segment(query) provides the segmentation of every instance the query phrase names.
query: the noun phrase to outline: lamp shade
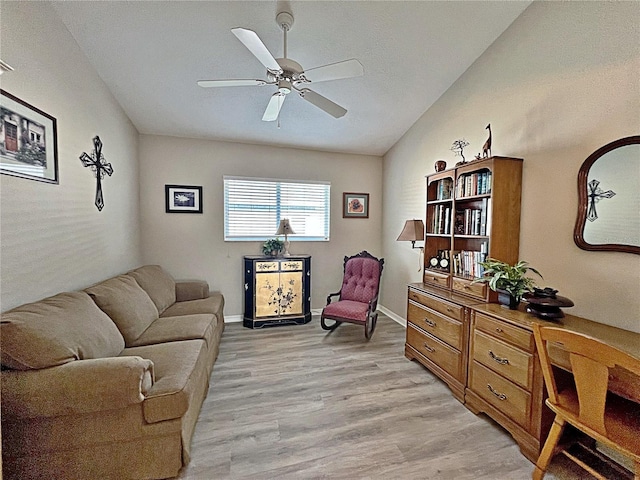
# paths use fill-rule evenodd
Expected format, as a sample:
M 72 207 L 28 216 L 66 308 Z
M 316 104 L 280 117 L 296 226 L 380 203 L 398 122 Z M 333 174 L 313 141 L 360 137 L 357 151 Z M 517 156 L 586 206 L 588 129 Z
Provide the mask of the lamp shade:
M 279 226 L 277 231 L 274 235 L 284 235 L 295 234 L 290 224 L 289 219 L 284 218 L 280 220 Z
M 407 220 L 401 233 L 397 239 L 397 241 L 412 241 L 412 242 L 424 240 L 424 223 L 420 220 L 414 220 Z

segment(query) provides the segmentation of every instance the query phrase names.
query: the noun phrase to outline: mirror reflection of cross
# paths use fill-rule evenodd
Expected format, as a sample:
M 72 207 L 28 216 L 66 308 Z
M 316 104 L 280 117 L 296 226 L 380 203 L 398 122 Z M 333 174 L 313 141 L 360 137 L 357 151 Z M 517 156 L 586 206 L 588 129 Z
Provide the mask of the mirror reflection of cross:
M 604 192 L 599 186 L 600 182 L 596 179 L 592 179 L 588 184 L 589 191 L 588 195 L 589 199 L 589 204 L 587 216 L 587 219 L 592 222 L 596 220 L 598 217 L 596 210 L 596 204 L 603 198 L 611 198 L 617 194 L 611 190 Z
M 95 204 L 100 212 L 104 206 L 104 202 L 102 190 L 101 181 L 105 173 L 110 176 L 112 175 L 113 171 L 111 164 L 106 162 L 101 150 L 103 145 L 98 135 L 93 140 L 94 146 L 94 150 L 91 154 L 91 156 L 84 152 L 79 157 L 84 167 L 90 167 L 96 176 L 97 182 L 96 189 Z

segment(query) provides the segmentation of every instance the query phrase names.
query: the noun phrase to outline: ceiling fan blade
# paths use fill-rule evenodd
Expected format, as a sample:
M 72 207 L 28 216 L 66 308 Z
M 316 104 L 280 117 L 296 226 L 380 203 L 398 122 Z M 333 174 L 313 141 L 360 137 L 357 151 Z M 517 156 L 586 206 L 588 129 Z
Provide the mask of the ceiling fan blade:
M 307 89 L 303 89 L 299 91 L 300 96 L 314 105 L 336 118 L 339 118 L 343 116 L 347 113 L 347 110 L 332 101 L 321 95 L 311 90 Z
M 269 70 L 273 72 L 282 72 L 281 67 L 254 31 L 242 28 L 235 28 L 231 31 L 259 61 Z
M 264 114 L 262 118 L 263 121 L 275 121 L 278 117 L 280 111 L 284 102 L 286 95 L 279 92 L 276 92 L 271 98 L 265 110 Z
M 260 86 L 268 84 L 265 80 L 242 79 L 230 79 L 226 80 L 201 80 L 196 83 L 202 88 L 218 87 L 241 86 Z
M 364 69 L 361 63 L 355 59 L 348 60 L 331 64 L 313 68 L 305 71 L 304 76 L 312 83 L 353 77 L 362 76 L 364 73 Z

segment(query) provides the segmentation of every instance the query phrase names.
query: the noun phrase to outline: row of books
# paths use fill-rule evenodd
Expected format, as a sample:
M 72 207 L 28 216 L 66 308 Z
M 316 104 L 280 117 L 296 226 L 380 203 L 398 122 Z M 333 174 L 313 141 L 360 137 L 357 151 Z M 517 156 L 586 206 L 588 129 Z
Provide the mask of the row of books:
M 467 277 L 480 277 L 484 275 L 484 270 L 480 263 L 486 259 L 488 251 L 488 242 L 482 242 L 480 251 L 470 251 L 464 250 L 454 253 L 452 260 L 452 270 L 455 275 Z
M 453 180 L 450 178 L 446 178 L 438 181 L 436 185 L 436 200 L 448 200 L 452 198 L 453 190 Z
M 491 193 L 491 186 L 492 174 L 489 170 L 485 172 L 480 172 L 463 175 L 458 178 L 456 188 L 456 198 L 457 198 L 487 194 Z
M 484 198 L 480 208 L 469 208 L 456 211 L 454 230 L 455 234 L 460 235 L 478 235 L 485 236 L 490 232 L 491 222 L 491 198 Z
M 443 234 L 447 235 L 451 233 L 451 208 L 448 206 L 440 205 L 436 205 L 434 208 L 432 223 L 430 233 L 439 234 Z

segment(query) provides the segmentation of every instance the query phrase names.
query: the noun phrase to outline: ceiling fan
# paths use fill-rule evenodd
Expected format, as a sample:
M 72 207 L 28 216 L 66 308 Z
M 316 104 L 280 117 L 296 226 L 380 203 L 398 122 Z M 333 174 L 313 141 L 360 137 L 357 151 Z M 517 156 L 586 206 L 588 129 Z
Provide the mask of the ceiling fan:
M 325 81 L 362 76 L 364 72 L 363 67 L 358 60 L 352 59 L 313 68 L 305 71 L 300 64 L 291 59 L 287 58 L 287 34 L 294 22 L 293 15 L 289 12 L 284 11 L 277 14 L 276 21 L 284 33 L 284 49 L 283 58 L 274 58 L 255 32 L 244 28 L 233 28 L 232 32 L 245 46 L 267 69 L 266 80 L 254 79 L 201 80 L 196 83 L 201 87 L 257 86 L 272 85 L 277 86 L 278 91 L 272 95 L 262 118 L 263 121 L 275 121 L 278 116 L 287 95 L 293 91 L 297 92 L 302 98 L 336 118 L 340 118 L 346 114 L 347 110 L 334 102 L 306 87 L 310 84 Z

